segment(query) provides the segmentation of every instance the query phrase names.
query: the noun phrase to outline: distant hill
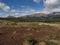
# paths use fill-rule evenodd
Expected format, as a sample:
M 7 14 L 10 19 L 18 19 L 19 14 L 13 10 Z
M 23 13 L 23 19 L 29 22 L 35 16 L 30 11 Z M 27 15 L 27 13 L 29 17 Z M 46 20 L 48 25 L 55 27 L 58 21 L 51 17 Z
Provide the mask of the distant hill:
M 10 16 L 5 17 L 8 18 L 17 18 L 13 16 L 8 15 Z
M 9 16 L 5 18 L 0 18 L 3 19 L 13 21 L 19 22 L 17 21 L 24 22 L 60 22 L 60 12 L 53 12 L 49 14 L 39 13 L 28 15 L 22 16 L 17 18 L 12 16 Z

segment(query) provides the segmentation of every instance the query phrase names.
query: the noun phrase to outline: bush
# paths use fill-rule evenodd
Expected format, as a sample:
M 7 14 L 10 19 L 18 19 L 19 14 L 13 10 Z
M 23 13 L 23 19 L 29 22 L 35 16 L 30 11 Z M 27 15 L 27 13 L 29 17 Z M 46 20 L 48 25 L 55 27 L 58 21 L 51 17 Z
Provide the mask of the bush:
M 27 35 L 24 37 L 24 41 L 28 41 L 26 42 L 32 45 L 36 44 L 38 42 L 34 39 L 33 38 L 31 35 Z

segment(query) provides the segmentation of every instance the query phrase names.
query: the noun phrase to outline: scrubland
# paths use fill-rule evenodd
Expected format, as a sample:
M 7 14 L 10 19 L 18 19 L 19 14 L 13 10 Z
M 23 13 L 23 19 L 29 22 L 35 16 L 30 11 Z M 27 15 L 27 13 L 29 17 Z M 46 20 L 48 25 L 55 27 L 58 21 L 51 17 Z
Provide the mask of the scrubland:
M 36 22 L 15 22 L 4 20 L 0 20 L 0 45 L 60 45 L 60 22 L 52 23 Z

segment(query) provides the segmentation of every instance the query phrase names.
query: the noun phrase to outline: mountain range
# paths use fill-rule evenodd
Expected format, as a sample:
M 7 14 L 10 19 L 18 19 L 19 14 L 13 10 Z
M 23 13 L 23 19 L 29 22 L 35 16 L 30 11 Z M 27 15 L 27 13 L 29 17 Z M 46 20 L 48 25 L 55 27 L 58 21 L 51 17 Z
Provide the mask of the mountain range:
M 43 13 L 39 13 L 28 15 L 23 16 L 19 17 L 17 17 L 17 18 L 13 16 L 9 16 L 3 19 L 13 20 L 14 22 L 14 20 L 17 21 L 27 21 L 38 22 L 42 21 L 43 22 L 56 22 L 56 21 L 60 22 L 60 12 L 54 12 L 47 14 Z M 2 19 L 2 18 L 1 17 L 1 19 Z

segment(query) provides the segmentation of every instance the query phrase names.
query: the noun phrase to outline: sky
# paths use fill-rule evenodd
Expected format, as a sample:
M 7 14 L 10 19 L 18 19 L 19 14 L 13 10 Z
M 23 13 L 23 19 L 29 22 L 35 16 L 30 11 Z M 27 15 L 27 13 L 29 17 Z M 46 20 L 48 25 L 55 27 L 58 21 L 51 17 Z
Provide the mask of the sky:
M 21 16 L 28 15 L 36 13 L 46 13 L 47 14 L 51 12 L 58 11 L 56 12 L 60 11 L 60 0 L 0 0 L 0 17 L 5 17 L 10 15 L 13 16 L 17 17 Z

